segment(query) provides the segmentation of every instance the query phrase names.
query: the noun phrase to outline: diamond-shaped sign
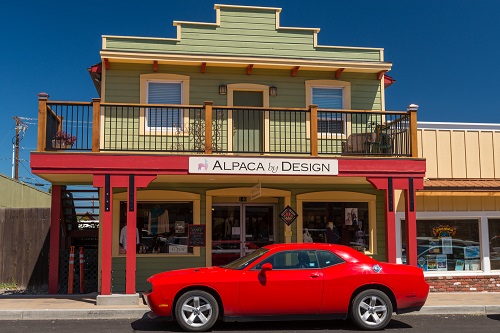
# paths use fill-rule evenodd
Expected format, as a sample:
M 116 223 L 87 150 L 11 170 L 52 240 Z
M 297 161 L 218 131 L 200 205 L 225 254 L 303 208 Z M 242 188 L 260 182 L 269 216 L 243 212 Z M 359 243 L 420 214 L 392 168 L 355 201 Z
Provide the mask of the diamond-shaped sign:
M 282 221 L 284 221 L 288 226 L 292 224 L 298 216 L 298 214 L 289 206 L 287 206 L 279 215 Z

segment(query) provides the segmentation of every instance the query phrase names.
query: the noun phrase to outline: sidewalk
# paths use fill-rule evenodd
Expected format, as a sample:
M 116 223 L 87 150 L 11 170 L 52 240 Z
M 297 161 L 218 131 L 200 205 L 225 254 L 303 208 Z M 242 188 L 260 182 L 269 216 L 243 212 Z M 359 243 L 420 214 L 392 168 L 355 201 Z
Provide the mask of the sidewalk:
M 0 320 L 46 320 L 69 319 L 136 319 L 141 318 L 149 311 L 148 307 L 139 302 L 140 305 L 130 306 L 96 306 L 96 294 L 88 294 L 86 295 L 0 295 Z M 500 293 L 474 293 L 430 293 L 425 306 L 418 312 L 410 313 L 406 315 L 439 314 L 478 314 L 483 315 L 500 314 Z

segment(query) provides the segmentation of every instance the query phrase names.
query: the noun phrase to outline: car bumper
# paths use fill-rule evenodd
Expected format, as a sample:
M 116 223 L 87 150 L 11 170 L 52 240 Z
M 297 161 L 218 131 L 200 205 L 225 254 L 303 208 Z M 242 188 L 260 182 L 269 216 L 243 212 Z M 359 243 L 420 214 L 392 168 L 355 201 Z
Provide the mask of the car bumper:
M 154 314 L 154 315 L 164 317 L 170 317 L 172 314 L 172 302 L 165 299 L 159 294 L 153 291 L 151 292 L 142 293 L 141 298 L 142 296 L 143 303 L 149 307 Z

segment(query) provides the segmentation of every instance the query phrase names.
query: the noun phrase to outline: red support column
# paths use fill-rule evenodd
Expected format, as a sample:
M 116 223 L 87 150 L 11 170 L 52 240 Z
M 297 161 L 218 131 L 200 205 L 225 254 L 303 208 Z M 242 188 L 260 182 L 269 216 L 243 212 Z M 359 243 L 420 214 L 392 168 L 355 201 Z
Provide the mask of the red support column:
M 112 239 L 113 225 L 112 227 L 113 219 L 112 196 L 111 175 L 107 174 L 108 175 L 94 175 L 93 186 L 102 189 L 102 201 L 100 205 L 101 209 L 101 239 L 100 241 L 102 250 L 101 251 L 101 290 L 100 288 L 101 295 L 111 295 L 112 261 Z
M 135 185 L 135 179 L 134 175 L 130 175 L 129 178 L 127 211 L 127 223 L 126 267 L 126 294 L 134 294 L 136 291 L 136 266 L 137 222 L 137 207 L 136 200 L 137 188 Z
M 386 193 L 386 240 L 387 258 L 387 262 L 392 263 L 396 263 L 396 228 L 395 224 L 396 222 L 395 215 L 395 211 L 390 212 L 387 208 L 388 207 L 388 203 L 387 199 L 388 195 Z
M 51 208 L 51 216 L 50 239 L 50 246 L 49 267 L 48 290 L 49 294 L 58 294 L 58 283 L 59 261 L 60 243 L 61 211 L 61 185 L 52 185 Z
M 102 240 L 101 242 L 102 246 L 101 271 L 101 295 L 111 295 L 112 263 L 112 224 L 113 220 L 112 207 L 112 189 L 110 186 L 108 190 L 104 189 L 104 192 L 109 191 L 108 194 L 104 194 L 105 198 L 105 206 L 108 205 L 108 207 L 103 210 L 102 217 Z M 106 197 L 110 198 L 108 203 L 106 203 L 107 200 Z

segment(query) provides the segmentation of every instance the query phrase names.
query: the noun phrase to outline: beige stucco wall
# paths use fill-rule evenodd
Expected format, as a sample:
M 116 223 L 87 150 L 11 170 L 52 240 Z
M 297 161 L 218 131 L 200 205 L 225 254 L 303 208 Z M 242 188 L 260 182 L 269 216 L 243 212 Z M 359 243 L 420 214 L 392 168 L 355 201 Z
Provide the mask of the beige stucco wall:
M 50 208 L 51 204 L 51 194 L 32 187 L 8 177 L 0 174 L 0 188 L 2 189 L 0 193 L 0 207 L 11 208 Z

